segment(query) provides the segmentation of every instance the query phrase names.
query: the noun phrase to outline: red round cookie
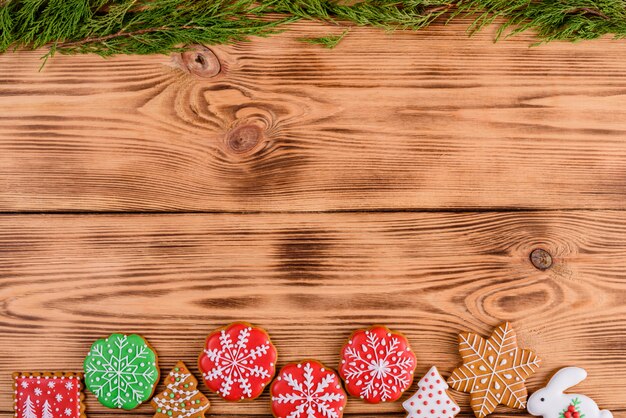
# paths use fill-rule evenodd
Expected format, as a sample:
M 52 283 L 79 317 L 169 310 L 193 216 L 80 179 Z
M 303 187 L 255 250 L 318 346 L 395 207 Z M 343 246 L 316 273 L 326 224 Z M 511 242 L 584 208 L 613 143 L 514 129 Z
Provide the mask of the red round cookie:
M 368 329 L 357 330 L 352 335 L 348 343 L 344 345 L 341 354 L 341 361 L 339 372 L 345 383 L 348 393 L 352 396 L 359 397 L 371 403 L 392 402 L 400 398 L 403 392 L 411 386 L 416 365 L 416 358 L 405 337 L 382 326 L 375 326 Z
M 209 389 L 228 401 L 252 400 L 260 396 L 266 386 L 273 379 L 276 369 L 277 352 L 268 335 L 263 329 L 255 327 L 247 323 L 237 322 L 213 332 L 207 337 L 204 350 L 200 355 L 198 364 L 203 376 L 203 380 Z
M 312 360 L 307 360 L 297 363 L 291 363 L 284 366 L 270 387 L 272 412 L 276 418 L 341 418 L 347 402 L 347 396 L 341 385 L 340 377 L 331 369 L 327 368 L 319 362 Z

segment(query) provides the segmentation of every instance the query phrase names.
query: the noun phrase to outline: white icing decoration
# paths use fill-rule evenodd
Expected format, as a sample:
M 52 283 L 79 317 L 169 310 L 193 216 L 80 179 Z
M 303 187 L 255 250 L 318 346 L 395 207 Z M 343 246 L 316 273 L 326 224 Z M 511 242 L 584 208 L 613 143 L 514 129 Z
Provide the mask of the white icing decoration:
M 151 395 L 152 388 L 156 385 L 159 376 L 158 369 L 152 365 L 152 361 L 156 356 L 145 340 L 137 335 L 112 334 L 107 341 L 113 341 L 116 350 L 111 349 L 107 351 L 114 354 L 108 356 L 103 348 L 103 340 L 98 340 L 94 342 L 84 364 L 88 388 L 101 400 L 111 401 L 104 405 L 110 408 L 114 407 L 128 409 L 132 409 L 148 399 Z M 139 367 L 142 361 L 149 360 L 150 364 L 144 368 Z M 68 389 L 74 386 L 73 381 L 68 381 L 64 384 Z M 148 388 L 143 388 L 138 385 L 139 382 L 144 382 Z M 100 381 L 96 381 L 96 377 L 101 377 Z M 127 353 L 130 347 L 132 353 Z
M 356 386 L 361 386 L 360 398 L 376 398 L 380 393 L 380 401 L 385 402 L 398 397 L 397 393 L 402 392 L 408 388 L 412 380 L 410 371 L 415 368 L 415 361 L 412 354 L 406 354 L 398 338 L 389 333 L 381 337 L 369 330 L 365 330 L 366 344 L 362 344 L 361 349 L 348 345 L 345 350 L 344 355 L 349 367 L 342 368 L 340 374 L 347 384 L 357 378 Z M 364 353 L 372 351 L 374 355 L 369 354 L 364 357 Z
M 220 349 L 204 350 L 208 358 L 215 364 L 219 366 L 205 372 L 203 376 L 206 381 L 222 380 L 221 386 L 218 392 L 222 397 L 226 397 L 230 394 L 233 384 L 238 384 L 243 393 L 245 398 L 252 398 L 253 394 L 251 384 L 249 380 L 250 376 L 259 377 L 269 379 L 274 372 L 264 366 L 262 359 L 270 350 L 270 343 L 266 341 L 260 345 L 254 346 L 250 345 L 249 338 L 253 329 L 247 326 L 239 331 L 236 344 L 226 330 L 222 330 L 220 334 Z
M 545 418 L 554 418 L 560 416 L 571 407 L 581 416 L 584 415 L 585 418 L 613 418 L 613 414 L 607 410 L 601 410 L 593 400 L 586 396 L 578 394 L 565 394 L 564 391 L 571 387 L 576 385 L 581 382 L 586 378 L 587 374 L 584 369 L 576 367 L 566 367 L 561 369 L 552 377 L 547 386 L 534 393 L 528 400 L 527 408 L 529 413 L 536 416 L 541 416 Z
M 313 367 L 307 361 L 304 365 L 303 383 L 299 381 L 293 375 L 288 373 L 284 374 L 284 378 L 292 392 L 271 397 L 272 401 L 278 404 L 289 404 L 296 405 L 295 409 L 289 414 L 289 418 L 301 418 L 316 417 L 315 412 L 319 412 L 322 416 L 330 418 L 340 418 L 340 414 L 329 404 L 344 400 L 344 394 L 328 392 L 329 385 L 338 379 L 334 372 L 327 372 L 325 376 L 320 376 L 316 385 Z M 298 368 L 303 367 L 299 363 Z
M 37 416 L 35 412 L 35 408 L 30 396 L 28 396 L 24 404 L 23 414 L 23 418 L 37 418 Z
M 459 350 L 465 364 L 454 370 L 447 382 L 452 387 L 458 390 L 471 393 L 472 408 L 477 417 L 484 417 L 492 413 L 498 404 L 503 403 L 513 408 L 522 409 L 526 407 L 526 391 L 524 386 L 519 384 L 512 384 L 506 377 L 515 374 L 524 379 L 533 373 L 540 363 L 540 359 L 529 350 L 521 349 L 517 346 L 515 332 L 509 323 L 504 323 L 495 329 L 491 336 L 487 340 L 473 333 L 466 333 L 460 334 L 459 343 Z M 468 366 L 472 363 L 483 364 L 487 370 L 478 372 L 473 370 Z M 500 364 L 503 357 L 509 355 L 514 352 L 513 360 L 502 366 Z M 502 386 L 499 391 L 494 390 L 493 382 L 497 380 Z M 487 377 L 486 383 L 481 386 L 480 381 Z M 496 397 L 497 392 L 501 393 L 501 398 Z
M 422 378 L 419 382 L 417 392 L 410 398 L 405 401 L 402 406 L 408 413 L 407 418 L 451 418 L 455 416 L 460 412 L 460 408 L 447 394 L 448 385 L 434 365 Z M 427 383 L 425 379 L 429 379 Z
M 180 412 L 175 416 L 183 418 L 187 418 L 202 412 L 209 408 L 209 404 L 194 404 L 198 407 L 192 407 L 183 409 L 179 407 L 181 403 L 189 401 L 194 405 L 192 401 L 194 397 L 201 394 L 199 390 L 195 389 L 190 390 L 180 389 L 179 385 L 187 384 L 192 387 L 194 382 L 189 380 L 193 378 L 190 373 L 178 373 L 172 370 L 167 379 L 168 383 L 164 392 L 159 396 L 152 399 L 158 408 L 162 408 L 166 411 L 170 410 L 174 412 Z M 175 395 L 179 395 L 178 399 L 169 397 L 170 392 Z M 178 381 L 171 382 L 170 377 L 179 378 Z M 177 363 L 178 370 L 183 370 L 182 365 Z
M 79 411 L 79 404 L 78 399 L 74 399 L 71 391 L 74 387 L 67 389 L 62 385 L 56 385 L 57 381 L 64 379 L 64 376 L 35 376 L 21 375 L 14 378 L 23 380 L 16 386 L 15 395 L 15 418 L 61 418 L 61 415 L 59 406 L 63 405 L 64 407 L 75 405 L 74 409 L 69 409 L 71 417 L 78 417 Z M 80 390 L 80 384 L 76 390 Z M 32 387 L 32 392 L 28 391 Z
M 42 411 L 41 418 L 53 418 L 53 417 L 50 404 L 49 403 L 47 399 L 42 406 Z M 70 412 L 71 414 L 71 409 Z

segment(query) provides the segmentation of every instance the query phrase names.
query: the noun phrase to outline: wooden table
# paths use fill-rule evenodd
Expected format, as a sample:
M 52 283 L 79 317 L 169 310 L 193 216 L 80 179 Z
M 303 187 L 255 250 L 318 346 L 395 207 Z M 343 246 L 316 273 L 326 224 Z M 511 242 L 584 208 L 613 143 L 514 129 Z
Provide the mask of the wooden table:
M 157 348 L 164 373 L 181 358 L 197 373 L 195 360 L 209 331 L 235 320 L 248 320 L 268 330 L 279 349 L 280 364 L 310 356 L 337 367 L 339 349 L 352 330 L 379 322 L 406 334 L 418 355 L 418 376 L 435 363 L 446 376 L 458 364 L 457 333 L 466 329 L 486 335 L 504 320 L 513 322 L 522 346 L 535 349 L 545 362 L 527 385 L 532 392 L 561 366 L 575 365 L 587 368 L 590 377 L 577 388 L 622 418 L 626 411 L 626 42 L 609 40 L 533 47 L 530 34 L 492 44 L 494 28 L 468 39 L 463 21 L 414 33 L 356 29 L 333 51 L 297 42 L 300 37 L 338 32 L 337 28 L 303 23 L 276 37 L 214 48 L 221 70 L 216 77 L 209 50 L 183 61 L 161 56 L 103 59 L 93 56 L 55 57 L 39 72 L 41 51 L 10 53 L 0 57 L 0 418 L 11 416 L 11 371 L 79 371 L 92 341 L 115 331 L 142 334 Z M 269 416 L 268 393 L 254 403 L 228 404 L 210 394 L 214 416 Z M 347 412 L 350 417 L 404 417 L 400 403 L 371 406 L 351 398 Z M 552 266 L 542 271 L 532 264 L 528 255 L 538 247 L 552 255 Z M 120 417 L 87 394 L 89 417 Z M 146 405 L 126 415 L 148 417 L 152 410 Z M 468 417 L 468 396 L 454 393 Z M 527 416 L 499 407 L 497 416 Z

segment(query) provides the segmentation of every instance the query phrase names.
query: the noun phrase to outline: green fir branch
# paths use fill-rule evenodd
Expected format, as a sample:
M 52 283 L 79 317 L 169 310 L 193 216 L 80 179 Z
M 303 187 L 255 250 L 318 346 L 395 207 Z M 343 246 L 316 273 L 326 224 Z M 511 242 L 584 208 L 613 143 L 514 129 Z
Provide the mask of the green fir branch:
M 308 20 L 347 27 L 368 26 L 391 30 L 420 30 L 445 15 L 448 20 L 461 16 L 471 16 L 473 20 L 467 31 L 473 33 L 497 21 L 502 22 L 496 37 L 513 35 L 530 30 L 536 34 L 539 43 L 557 40 L 576 41 L 611 35 L 617 38 L 626 37 L 626 2 L 622 0 L 358 0 L 350 2 L 327 0 L 30 0 L 0 0 L 0 53 L 15 49 L 34 49 L 48 46 L 48 57 L 57 52 L 66 54 L 91 53 L 107 56 L 118 54 L 163 54 L 179 51 L 191 44 L 224 44 L 247 40 L 255 36 L 268 36 L 287 29 L 287 24 L 300 20 Z M 301 39 L 306 42 L 328 47 L 335 47 L 348 32 L 343 34 Z
M 349 33 L 350 29 L 345 29 L 341 34 L 335 35 L 329 35 L 321 37 L 307 37 L 299 38 L 300 42 L 308 43 L 321 46 L 326 48 L 331 49 L 335 48 L 348 33 Z

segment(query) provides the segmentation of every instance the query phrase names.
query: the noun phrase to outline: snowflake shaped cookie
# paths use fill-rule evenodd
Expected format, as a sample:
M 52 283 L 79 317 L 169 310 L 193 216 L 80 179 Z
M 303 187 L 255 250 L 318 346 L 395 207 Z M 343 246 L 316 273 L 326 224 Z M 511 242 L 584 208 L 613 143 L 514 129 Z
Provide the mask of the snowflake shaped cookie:
M 277 357 L 277 352 L 267 333 L 263 330 L 246 323 L 237 322 L 221 329 L 216 330 L 207 337 L 205 348 L 199 358 L 199 368 L 202 372 L 205 383 L 209 389 L 213 391 L 226 400 L 230 401 L 251 400 L 257 398 L 271 381 L 275 374 L 275 368 Z
M 486 339 L 472 333 L 463 333 L 459 335 L 459 349 L 463 362 L 462 366 L 454 370 L 447 382 L 456 390 L 470 393 L 470 404 L 477 418 L 483 418 L 492 413 L 500 403 L 516 409 L 524 409 L 526 406 L 527 390 L 524 384 L 525 380 L 536 371 L 541 361 L 532 351 L 518 348 L 515 331 L 509 323 L 504 323 L 495 329 L 490 338 Z
M 128 410 L 135 408 L 143 402 L 151 398 L 159 378 L 159 372 L 156 353 L 140 335 L 131 335 L 113 334 L 105 339 L 100 339 L 94 342 L 84 362 L 85 378 L 85 383 L 89 390 L 94 393 L 100 402 L 105 406 L 111 408 L 122 408 Z
M 385 327 L 376 326 L 369 329 L 359 330 L 353 333 L 349 341 L 342 349 L 342 357 L 339 372 L 345 382 L 348 393 L 353 396 L 358 397 L 371 403 L 392 402 L 400 398 L 402 394 L 412 383 L 414 370 L 416 366 L 416 358 L 410 347 L 406 338 L 402 335 L 391 331 Z
M 14 381 L 14 406 L 16 418 L 85 418 L 85 408 L 83 402 L 82 384 L 81 383 L 82 375 L 73 373 L 15 373 L 13 377 Z M 72 382 L 72 387 L 67 387 L 66 382 Z
M 271 398 L 272 412 L 276 418 L 341 418 L 347 402 L 347 396 L 342 387 L 339 378 L 335 372 L 316 361 L 311 360 L 298 363 L 291 363 L 283 367 L 271 387 Z

